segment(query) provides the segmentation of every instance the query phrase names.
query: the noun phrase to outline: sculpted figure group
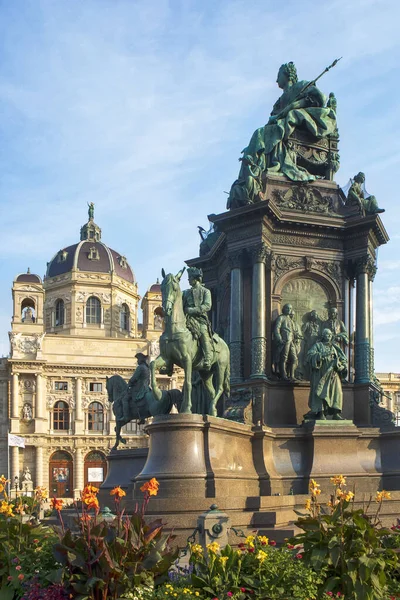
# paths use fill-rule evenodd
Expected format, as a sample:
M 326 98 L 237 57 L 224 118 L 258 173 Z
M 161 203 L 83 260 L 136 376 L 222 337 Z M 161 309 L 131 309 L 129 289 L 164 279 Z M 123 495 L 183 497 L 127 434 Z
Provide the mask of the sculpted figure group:
M 310 381 L 309 413 L 305 414 L 305 419 L 322 419 L 327 418 L 335 420 L 341 419 L 342 399 L 342 393 L 341 380 L 347 375 L 347 360 L 344 351 L 348 341 L 348 336 L 345 325 L 338 317 L 337 307 L 330 307 L 327 321 L 322 321 L 319 317 L 317 311 L 313 310 L 306 316 L 306 320 L 301 330 L 295 319 L 295 314 L 291 304 L 287 303 L 283 306 L 281 315 L 277 318 L 273 331 L 273 373 L 282 380 L 291 381 L 298 379 L 305 379 Z

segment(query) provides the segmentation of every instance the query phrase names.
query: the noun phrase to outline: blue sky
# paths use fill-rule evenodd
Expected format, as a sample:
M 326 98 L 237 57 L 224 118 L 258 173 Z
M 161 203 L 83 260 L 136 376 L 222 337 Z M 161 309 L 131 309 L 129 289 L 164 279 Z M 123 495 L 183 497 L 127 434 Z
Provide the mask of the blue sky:
M 274 80 L 281 62 L 295 61 L 301 79 L 311 79 L 336 57 L 344 58 L 320 83 L 324 93 L 335 92 L 338 102 L 341 168 L 335 179 L 343 186 L 359 169 L 365 171 L 367 188 L 387 211 L 382 217 L 392 241 L 379 251 L 379 268 L 375 283 L 375 350 L 377 371 L 400 371 L 399 345 L 400 337 L 400 214 L 397 195 L 400 157 L 399 92 L 400 68 L 399 1 L 383 0 L 275 1 L 197 0 L 136 2 L 132 0 L 23 0 L 16 2 L 0 0 L 0 200 L 1 204 L 0 353 L 8 354 L 8 336 L 12 309 L 10 289 L 14 276 L 28 267 L 43 276 L 47 261 L 62 247 L 78 241 L 80 227 L 87 219 L 87 202 L 96 202 L 95 220 L 103 229 L 103 241 L 127 256 L 135 272 L 142 295 L 159 274 L 161 268 L 178 271 L 185 259 L 198 255 L 197 224 L 207 228 L 207 214 L 224 211 L 227 191 L 238 172 L 238 158 L 255 128 L 265 123 L 279 92 Z

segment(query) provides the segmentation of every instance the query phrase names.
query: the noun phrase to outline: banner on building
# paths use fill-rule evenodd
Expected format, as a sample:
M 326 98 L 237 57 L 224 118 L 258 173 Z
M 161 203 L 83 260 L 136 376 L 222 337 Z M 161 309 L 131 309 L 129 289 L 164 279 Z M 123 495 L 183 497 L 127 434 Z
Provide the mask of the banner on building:
M 11 447 L 18 447 L 25 448 L 25 438 L 12 434 L 8 433 L 8 445 Z

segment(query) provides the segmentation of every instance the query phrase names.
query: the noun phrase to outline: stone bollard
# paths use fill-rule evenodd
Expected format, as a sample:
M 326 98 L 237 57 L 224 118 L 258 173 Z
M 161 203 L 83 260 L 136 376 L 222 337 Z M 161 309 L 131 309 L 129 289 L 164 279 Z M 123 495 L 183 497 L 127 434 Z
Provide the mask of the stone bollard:
M 213 542 L 217 542 L 220 546 L 224 546 L 228 544 L 228 540 L 229 518 L 227 514 L 219 510 L 217 504 L 212 504 L 209 510 L 201 514 L 198 518 L 197 524 L 199 535 L 199 542 L 203 547 L 205 549 L 207 545 Z

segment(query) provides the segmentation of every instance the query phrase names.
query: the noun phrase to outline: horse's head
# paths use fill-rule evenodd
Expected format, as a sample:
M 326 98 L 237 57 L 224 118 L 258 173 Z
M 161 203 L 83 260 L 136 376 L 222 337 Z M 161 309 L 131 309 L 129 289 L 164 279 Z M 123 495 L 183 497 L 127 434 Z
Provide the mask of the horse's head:
M 165 316 L 171 316 L 173 307 L 176 300 L 177 296 L 180 292 L 180 280 L 185 270 L 185 266 L 183 269 L 179 271 L 177 275 L 170 273 L 166 275 L 164 269 L 162 269 L 162 275 L 163 279 L 161 284 L 162 300 L 162 306 Z
M 114 400 L 113 393 L 112 394 L 113 386 L 113 381 L 114 383 L 113 376 L 111 377 L 106 377 L 106 389 L 108 396 L 108 400 L 111 404 Z

